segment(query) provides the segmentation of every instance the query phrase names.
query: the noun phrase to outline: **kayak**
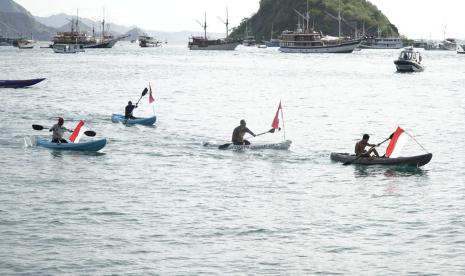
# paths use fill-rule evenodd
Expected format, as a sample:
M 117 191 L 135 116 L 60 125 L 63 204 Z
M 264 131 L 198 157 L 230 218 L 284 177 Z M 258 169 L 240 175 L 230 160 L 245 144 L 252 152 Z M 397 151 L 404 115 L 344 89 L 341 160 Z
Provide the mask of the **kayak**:
M 0 88 L 21 88 L 34 85 L 45 80 L 45 78 L 41 78 L 39 79 L 19 80 L 0 80 Z
M 45 148 L 61 150 L 82 151 L 98 151 L 105 147 L 107 141 L 106 139 L 102 139 L 93 141 L 77 143 L 53 143 L 48 140 L 42 139 L 37 139 L 36 144 L 38 146 L 45 147 Z
M 270 149 L 279 150 L 288 150 L 290 147 L 293 141 L 287 140 L 277 143 L 261 143 L 263 144 L 256 143 L 249 145 L 238 145 L 228 144 L 230 145 L 221 149 L 234 150 L 247 150 L 245 149 L 254 150 Z M 219 149 L 217 148 L 225 144 L 218 144 L 207 142 L 206 141 L 203 145 L 206 147 L 211 147 Z
M 149 126 L 154 124 L 156 121 L 156 116 L 146 118 L 126 119 L 124 115 L 117 114 L 113 114 L 111 120 L 113 121 L 111 122 L 117 123 L 121 122 L 124 124 L 129 125 L 133 125 L 137 124 Z
M 330 159 L 337 162 L 346 162 L 350 161 L 354 163 L 351 164 L 370 165 L 390 165 L 403 166 L 407 166 L 412 167 L 410 166 L 418 167 L 423 166 L 429 163 L 432 158 L 432 154 L 430 153 L 422 155 L 408 157 L 388 158 L 375 158 L 363 157 L 356 160 L 357 156 L 351 154 L 345 153 L 331 153 Z

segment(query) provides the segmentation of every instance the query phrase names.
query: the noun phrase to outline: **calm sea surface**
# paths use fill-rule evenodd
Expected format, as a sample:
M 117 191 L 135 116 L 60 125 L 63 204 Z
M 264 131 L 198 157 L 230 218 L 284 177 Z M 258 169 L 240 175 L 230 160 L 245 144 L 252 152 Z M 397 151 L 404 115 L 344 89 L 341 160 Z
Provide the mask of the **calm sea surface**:
M 187 275 L 210 274 L 250 275 L 465 275 L 465 269 L 465 85 L 465 57 L 452 52 L 423 52 L 425 72 L 412 74 L 397 74 L 393 62 L 399 50 L 365 50 L 351 54 L 321 55 L 281 54 L 277 50 L 239 47 L 235 52 L 190 52 L 185 45 L 168 45 L 162 48 L 143 49 L 134 44 L 121 43 L 111 50 L 91 50 L 75 55 L 56 55 L 49 49 L 20 50 L 8 47 L 0 47 L 1 79 L 48 78 L 44 82 L 27 89 L 0 89 L 0 275 Z M 363 133 L 371 134 L 371 142 L 377 143 L 388 137 L 399 124 L 433 154 L 432 162 L 418 171 L 392 168 L 345 166 L 329 161 L 331 151 L 350 152 Z M 51 125 L 62 115 L 71 129 L 81 120 L 110 142 L 100 154 L 56 152 L 34 146 L 35 137 L 49 137 L 50 133 L 31 130 L 31 124 Z M 269 130 L 280 99 L 283 103 L 286 137 L 293 141 L 290 151 L 222 151 L 201 146 L 204 141 L 226 143 L 241 119 L 246 119 L 248 127 L 256 133 Z M 128 100 L 136 101 L 150 81 L 156 98 L 155 110 L 144 97 L 134 115 L 147 117 L 155 112 L 158 117 L 156 127 L 128 127 L 110 122 L 111 113 L 121 113 Z M 252 138 L 251 142 L 279 142 L 284 138 L 283 132 Z M 405 155 L 425 153 L 416 143 L 410 142 L 404 150 Z

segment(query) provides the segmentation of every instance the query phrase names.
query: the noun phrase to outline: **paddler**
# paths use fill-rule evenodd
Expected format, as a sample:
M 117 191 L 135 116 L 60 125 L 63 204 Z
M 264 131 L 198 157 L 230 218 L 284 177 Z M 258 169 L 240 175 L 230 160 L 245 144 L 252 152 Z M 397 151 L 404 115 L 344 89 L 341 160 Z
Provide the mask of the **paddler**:
M 135 105 L 133 105 L 131 101 L 129 101 L 127 106 L 125 108 L 125 118 L 128 119 L 135 119 L 135 117 L 133 115 L 133 110 L 137 108 L 137 104 Z
M 250 142 L 246 140 L 244 140 L 244 136 L 247 132 L 248 133 L 255 137 L 256 135 L 250 130 L 246 127 L 246 123 L 245 120 L 241 120 L 240 122 L 240 126 L 236 127 L 233 132 L 232 137 L 232 143 L 235 145 L 250 145 Z
M 72 130 L 70 130 L 64 127 L 63 125 L 64 123 L 64 119 L 61 117 L 58 118 L 58 123 L 52 126 L 49 130 L 50 132 L 54 132 L 52 134 L 52 143 L 68 143 L 67 140 L 64 139 L 63 136 L 66 130 L 67 131 L 72 132 Z
M 356 143 L 355 148 L 355 154 L 360 157 L 372 157 L 372 153 L 374 153 L 374 156 L 378 158 L 379 158 L 379 155 L 375 148 L 377 145 L 368 143 L 370 137 L 368 134 L 364 134 L 362 138 L 363 139 Z M 371 147 L 367 152 L 365 149 L 367 146 Z

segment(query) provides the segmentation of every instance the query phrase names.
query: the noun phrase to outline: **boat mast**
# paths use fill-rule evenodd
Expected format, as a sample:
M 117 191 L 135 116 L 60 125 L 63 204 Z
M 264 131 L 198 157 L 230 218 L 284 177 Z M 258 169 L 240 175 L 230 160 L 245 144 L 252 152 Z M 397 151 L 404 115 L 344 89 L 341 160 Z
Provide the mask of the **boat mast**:
M 341 38 L 341 0 L 339 0 L 338 16 L 338 26 L 339 34 L 339 38 Z
M 226 21 L 225 21 L 221 18 L 218 16 L 218 18 L 224 25 L 225 23 L 226 29 L 226 40 L 230 39 L 229 38 L 229 27 L 228 27 L 229 25 L 228 8 L 226 8 Z
M 207 40 L 207 34 L 206 30 L 207 28 L 206 15 L 206 11 L 205 14 L 204 24 L 203 25 L 200 21 L 196 20 L 199 25 L 203 27 L 202 28 L 204 29 L 204 39 Z

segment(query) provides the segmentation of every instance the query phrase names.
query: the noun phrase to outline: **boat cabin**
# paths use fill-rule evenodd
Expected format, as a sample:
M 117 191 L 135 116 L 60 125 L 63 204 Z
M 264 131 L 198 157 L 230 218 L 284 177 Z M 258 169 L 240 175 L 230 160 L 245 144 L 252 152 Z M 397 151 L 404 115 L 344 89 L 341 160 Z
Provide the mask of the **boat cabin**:
M 399 56 L 399 60 L 412 61 L 413 61 L 420 64 L 422 60 L 422 58 L 420 52 L 413 50 L 413 48 L 404 48 L 406 49 L 402 50 Z
M 280 43 L 280 47 L 307 47 L 324 46 L 322 39 L 322 34 L 318 32 L 311 30 L 303 31 L 299 30 L 297 31 L 284 31 L 281 35 L 282 39 Z

